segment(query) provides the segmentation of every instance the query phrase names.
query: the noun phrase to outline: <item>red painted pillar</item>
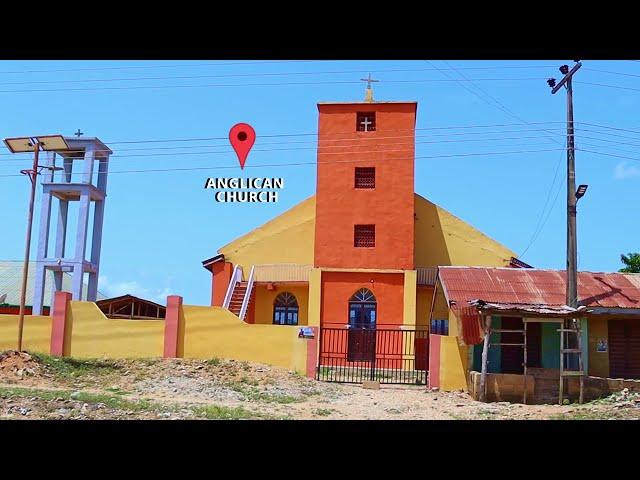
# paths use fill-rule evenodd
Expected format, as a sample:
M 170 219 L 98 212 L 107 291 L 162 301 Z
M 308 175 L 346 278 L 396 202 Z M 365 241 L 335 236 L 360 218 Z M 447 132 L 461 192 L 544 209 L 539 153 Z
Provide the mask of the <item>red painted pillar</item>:
M 307 378 L 315 378 L 316 374 L 316 369 L 318 356 L 319 334 L 319 327 L 305 327 L 308 328 L 312 328 L 314 337 L 306 340 L 307 344 L 307 352 L 306 373 Z
M 56 291 L 54 298 L 54 303 L 51 326 L 50 354 L 57 356 L 69 356 L 71 349 L 72 319 L 69 314 L 69 307 L 72 296 L 70 292 Z
M 233 272 L 233 265 L 228 262 L 218 262 L 213 264 L 212 269 L 212 306 L 222 306 L 227 289 Z
M 167 297 L 167 304 L 165 320 L 164 343 L 163 357 L 167 358 L 180 358 L 183 356 L 184 344 L 184 317 L 182 311 L 183 298 L 180 296 L 172 295 Z

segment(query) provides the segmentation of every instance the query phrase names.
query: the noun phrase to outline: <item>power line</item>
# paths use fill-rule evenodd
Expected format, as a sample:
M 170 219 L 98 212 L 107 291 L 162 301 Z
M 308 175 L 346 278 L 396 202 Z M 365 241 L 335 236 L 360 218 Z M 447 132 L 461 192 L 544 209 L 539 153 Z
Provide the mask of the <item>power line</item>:
M 460 71 L 457 71 L 458 75 L 469 81 L 471 85 L 480 91 L 484 95 L 494 102 L 493 106 L 495 106 L 500 110 L 512 117 L 515 118 L 525 124 L 528 122 L 525 120 L 503 104 L 481 87 L 477 85 Z M 536 227 L 542 221 L 554 184 L 558 169 L 557 168 L 547 194 L 547 199 L 536 223 Z M 479 98 L 487 103 L 485 99 L 479 95 L 462 83 L 457 82 L 463 87 Z M 527 250 L 535 240 L 535 234 L 536 230 L 534 228 L 534 233 L 532 236 L 532 240 L 526 250 Z M 554 138 L 548 137 L 554 142 L 560 144 Z M 449 63 L 445 61 L 448 66 L 455 70 Z
M 640 75 L 636 74 L 625 73 L 621 72 L 617 72 L 608 70 L 604 70 L 595 68 L 585 68 L 584 70 L 592 71 L 597 72 L 610 74 L 615 75 L 632 77 L 636 77 L 636 78 L 640 77 Z
M 611 154 L 607 153 L 584 149 L 580 148 L 576 148 L 576 150 L 589 153 L 607 156 L 618 158 L 635 161 L 640 161 L 640 158 L 634 157 L 624 156 L 615 154 Z
M 530 247 L 534 244 L 538 237 L 540 232 L 542 231 L 557 198 L 558 194 L 556 196 L 544 221 L 543 218 L 554 187 L 557 179 L 559 170 L 563 159 L 563 155 L 560 156 L 556 166 L 553 179 L 551 183 L 551 187 L 548 191 L 545 203 L 542 210 L 535 227 L 534 232 L 528 244 L 521 254 L 518 255 L 518 258 L 522 258 L 526 254 Z M 562 176 L 559 183 L 562 184 Z
M 0 93 L 41 93 L 81 91 L 113 91 L 136 90 L 148 90 L 178 88 L 201 88 L 224 87 L 272 86 L 318 85 L 355 84 L 360 84 L 360 81 L 337 81 L 298 82 L 244 83 L 222 84 L 175 85 L 126 86 L 98 87 L 64 88 L 36 89 L 6 90 L 0 90 Z M 414 80 L 385 80 L 385 84 L 402 83 L 422 83 L 429 82 L 440 83 L 452 80 L 434 79 L 416 79 Z M 523 81 L 534 80 L 538 81 L 542 79 L 541 77 L 523 77 L 517 78 L 513 77 L 511 78 L 489 78 L 475 79 L 475 81 Z
M 199 67 L 204 66 L 223 66 L 242 65 L 271 64 L 294 63 L 299 63 L 316 62 L 312 60 L 307 60 L 295 61 L 288 60 L 284 61 L 261 61 L 231 62 L 204 63 L 196 64 L 172 65 L 144 65 L 128 66 L 106 67 L 93 67 L 69 69 L 57 69 L 35 70 L 7 71 L 0 71 L 0 74 L 16 74 L 39 73 L 56 73 L 69 72 L 92 71 L 126 70 L 137 69 L 150 69 L 173 68 Z
M 385 147 L 403 145 L 407 145 L 407 142 L 385 143 L 381 147 L 374 150 L 359 150 L 356 148 L 363 146 L 358 144 L 319 146 L 297 147 L 273 148 L 255 148 L 251 151 L 258 152 L 316 150 L 321 154 L 328 155 L 369 154 L 404 151 L 410 152 L 412 150 L 406 150 L 390 149 Z M 191 147 L 196 148 L 215 147 L 225 148 L 224 150 L 188 151 L 161 152 L 161 153 L 156 152 L 136 154 L 127 154 L 123 155 L 117 154 L 110 155 L 109 160 L 113 159 L 148 158 L 185 156 L 199 155 L 220 154 L 232 154 L 233 150 L 224 145 L 201 145 L 197 146 L 175 147 L 164 147 L 168 149 L 187 148 Z M 494 141 L 517 140 L 537 139 L 537 136 L 527 136 L 523 137 L 508 137 L 452 140 L 441 140 L 412 142 L 411 145 L 430 145 L 446 143 L 462 143 L 484 141 Z M 29 156 L 23 158 L 3 161 L 0 166 L 9 166 L 9 162 L 17 162 L 12 165 L 22 164 L 26 161 L 31 161 Z M 322 150 L 331 148 L 355 148 L 357 149 L 349 151 L 343 150 L 335 152 L 327 152 Z M 513 146 L 533 146 L 530 144 L 514 144 Z M 280 143 L 274 142 L 273 145 L 286 145 L 287 143 Z M 145 150 L 143 149 L 131 149 L 135 151 Z M 418 137 L 431 137 L 429 135 Z M 84 151 L 76 151 L 81 154 Z M 101 153 L 104 151 L 99 151 L 95 153 Z
M 380 73 L 397 73 L 420 72 L 433 71 L 433 68 L 417 68 L 415 69 L 366 69 L 319 71 L 297 72 L 264 72 L 198 75 L 168 76 L 144 77 L 106 78 L 82 79 L 60 80 L 45 80 L 10 82 L 0 82 L 0 85 L 50 84 L 86 83 L 101 82 L 118 82 L 141 81 L 172 80 L 188 80 L 209 78 L 260 77 L 279 77 L 309 75 L 340 75 L 356 73 L 361 75 L 363 72 Z M 423 81 L 431 81 L 427 79 Z
M 363 137 L 354 139 L 352 132 L 337 133 L 331 136 L 345 135 L 349 138 L 337 139 L 329 139 L 322 137 L 317 140 L 320 144 L 388 139 L 405 138 L 440 137 L 471 135 L 496 135 L 508 133 L 519 134 L 540 131 L 548 131 L 544 129 L 532 129 L 526 128 L 517 130 L 502 130 L 478 132 L 433 133 L 426 135 L 404 135 Z M 225 141 L 224 146 L 228 145 L 228 137 L 218 137 L 183 138 L 171 139 L 153 139 L 118 141 L 105 141 L 104 143 L 109 145 L 126 144 L 176 143 L 181 143 L 218 140 Z M 506 126 L 523 126 L 519 124 L 496 124 L 488 125 L 447 126 L 410 129 L 388 130 L 390 132 L 406 132 L 440 130 L 446 130 L 499 127 Z M 205 147 L 207 145 L 188 145 L 177 147 L 147 147 L 135 149 L 119 149 L 116 151 L 147 150 Z M 283 134 L 261 135 L 260 138 L 275 138 L 290 137 L 317 136 L 317 133 L 297 133 L 293 134 Z M 310 140 L 306 142 L 289 141 L 261 143 L 263 145 L 279 144 L 312 143 L 316 140 Z M 67 150 L 66 153 L 83 153 L 85 150 Z M 5 153 L 0 153 L 0 156 L 14 156 L 17 154 Z M 96 150 L 96 153 L 108 153 L 108 150 Z M 557 123 L 562 122 L 537 122 L 538 124 Z M 28 153 L 20 153 L 19 155 L 26 155 L 31 158 Z M 330 147 L 321 145 L 323 149 Z
M 499 151 L 497 152 L 479 152 L 456 154 L 425 156 L 416 156 L 415 159 L 424 159 L 449 158 L 479 156 L 504 155 L 530 153 L 537 153 L 553 151 L 557 151 L 559 149 L 542 149 L 540 150 Z M 137 170 L 127 170 L 104 172 L 95 172 L 94 175 L 105 174 L 132 173 L 169 172 L 226 169 L 237 169 L 238 165 L 230 165 L 228 166 L 187 167 L 183 168 L 149 169 Z M 314 161 L 310 162 L 301 162 L 262 164 L 245 165 L 245 168 L 257 168 L 308 165 L 327 164 L 350 163 L 362 163 L 366 159 L 350 160 L 342 160 L 323 162 Z M 24 175 L 18 174 L 5 174 L 0 177 L 21 177 Z M 84 175 L 84 172 L 73 172 L 72 175 Z M 389 160 L 407 160 L 404 158 L 388 159 Z M 64 175 L 63 172 L 58 175 Z
M 156 159 L 160 157 L 192 156 L 197 155 L 216 155 L 214 154 L 228 155 L 233 154 L 233 150 L 228 149 L 224 150 L 211 150 L 199 152 L 182 152 L 160 153 L 139 154 L 117 155 L 113 155 L 110 159 L 114 157 L 120 160 L 136 158 L 149 158 Z M 403 153 L 414 154 L 414 149 L 408 147 L 404 149 L 394 149 L 382 148 L 374 150 L 358 150 L 334 152 L 323 152 L 318 149 L 318 153 L 324 155 L 352 155 L 390 153 Z M 254 149 L 251 151 L 262 152 L 272 152 L 310 150 L 316 150 L 316 147 L 302 147 L 298 148 L 284 148 L 262 149 Z M 511 147 L 522 146 L 520 147 L 536 146 L 531 144 L 512 144 Z M 406 143 L 398 143 L 390 145 L 406 145 Z M 7 166 L 8 161 L 4 162 L 4 166 Z M 440 142 L 423 142 L 425 143 L 438 143 Z M 414 142 L 421 145 L 422 142 Z
M 593 126 L 601 128 L 614 130 L 619 131 L 631 132 L 632 133 L 640 134 L 640 131 L 638 130 L 627 129 L 600 124 L 584 122 L 576 122 L 576 124 L 582 125 Z
M 554 200 L 551 202 L 550 207 L 542 223 L 532 239 L 530 243 L 525 251 L 522 255 L 524 254 L 537 239 L 542 232 L 554 209 L 557 204 L 557 202 L 559 195 L 562 190 L 563 178 L 561 175 L 559 179 Z M 560 160 L 559 164 L 563 163 Z
M 273 61 L 258 61 L 236 62 L 224 62 L 188 64 L 160 65 L 147 65 L 125 66 L 103 67 L 92 67 L 72 69 L 57 69 L 35 70 L 7 71 L 0 71 L 1 74 L 49 73 L 75 72 L 88 71 L 108 71 L 131 70 L 142 70 L 172 68 L 189 68 L 215 66 L 219 67 L 241 65 L 289 64 L 290 63 L 326 63 L 334 61 L 300 60 L 293 60 L 280 61 L 277 60 Z M 504 66 L 463 67 L 466 70 L 488 70 L 549 68 L 552 66 L 546 65 L 528 65 L 520 66 L 506 65 Z
M 640 91 L 638 88 L 626 87 L 618 85 L 602 84 L 603 83 L 587 82 L 582 81 L 574 83 L 579 84 L 594 86 L 597 86 L 616 89 L 620 89 L 634 91 Z

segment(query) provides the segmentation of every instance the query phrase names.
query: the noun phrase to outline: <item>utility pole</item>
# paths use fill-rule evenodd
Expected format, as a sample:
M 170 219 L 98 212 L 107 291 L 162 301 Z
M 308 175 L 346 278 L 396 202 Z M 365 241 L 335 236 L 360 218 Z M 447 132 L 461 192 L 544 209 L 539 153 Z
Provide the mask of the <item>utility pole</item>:
M 40 151 L 55 151 L 68 149 L 66 142 L 61 135 L 48 135 L 43 136 L 8 138 L 4 139 L 5 144 L 11 153 L 22 153 L 33 152 L 34 156 L 32 169 L 23 169 L 20 173 L 29 177 L 31 184 L 27 221 L 27 230 L 26 234 L 20 302 L 17 350 L 22 352 L 26 295 L 28 276 L 29 259 L 32 230 L 34 204 L 37 182 L 37 177 L 41 168 L 39 164 L 39 155 Z
M 556 93 L 564 86 L 567 93 L 567 224 L 566 267 L 566 305 L 573 308 L 578 308 L 577 235 L 576 227 L 577 201 L 586 193 L 587 185 L 581 185 L 576 190 L 575 171 L 575 136 L 573 112 L 573 102 L 572 79 L 574 74 L 581 68 L 582 64 L 578 60 L 570 71 L 568 65 L 562 65 L 559 70 L 564 76 L 557 85 L 555 79 L 551 78 L 547 82 L 552 89 L 552 94 Z M 560 330 L 560 376 L 559 401 L 562 405 L 564 398 L 564 376 L 579 374 L 580 393 L 579 402 L 583 403 L 584 378 L 582 344 L 580 320 L 577 316 L 566 320 Z M 565 369 L 565 361 L 569 360 L 568 354 L 577 354 L 577 364 L 569 365 L 570 369 Z
M 30 246 L 31 244 L 32 224 L 34 207 L 34 203 L 39 165 L 39 159 L 40 143 L 36 141 L 34 144 L 34 157 L 32 170 L 22 170 L 21 173 L 28 176 L 31 182 L 31 187 L 28 213 L 24 260 L 23 265 L 23 273 L 21 291 L 19 316 L 18 331 L 18 344 L 17 346 L 18 352 L 22 351 L 26 294 L 28 274 Z
M 565 85 L 567 94 L 567 240 L 566 273 L 567 278 L 566 291 L 566 304 L 576 309 L 578 305 L 577 282 L 577 247 L 576 224 L 576 203 L 577 205 L 575 174 L 575 153 L 573 107 L 572 82 L 573 75 L 581 68 L 582 64 L 578 61 L 570 71 L 567 65 L 560 66 L 560 71 L 564 76 L 556 86 L 555 79 L 549 79 L 548 83 L 552 88 L 553 95 Z

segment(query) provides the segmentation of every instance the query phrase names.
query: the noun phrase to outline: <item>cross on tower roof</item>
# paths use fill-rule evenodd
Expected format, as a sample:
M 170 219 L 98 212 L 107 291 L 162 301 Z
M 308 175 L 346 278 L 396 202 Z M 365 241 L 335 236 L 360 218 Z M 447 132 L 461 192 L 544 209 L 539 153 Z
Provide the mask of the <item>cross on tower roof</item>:
M 80 137 L 80 136 L 84 134 L 79 128 L 74 134 L 74 135 L 78 137 L 79 139 Z
M 379 82 L 379 80 L 373 79 L 370 73 L 369 73 L 368 77 L 363 79 L 362 78 L 359 80 L 366 82 L 367 82 L 367 87 L 365 91 L 365 101 L 368 102 L 373 102 L 373 95 L 372 86 L 371 84 L 375 82 Z

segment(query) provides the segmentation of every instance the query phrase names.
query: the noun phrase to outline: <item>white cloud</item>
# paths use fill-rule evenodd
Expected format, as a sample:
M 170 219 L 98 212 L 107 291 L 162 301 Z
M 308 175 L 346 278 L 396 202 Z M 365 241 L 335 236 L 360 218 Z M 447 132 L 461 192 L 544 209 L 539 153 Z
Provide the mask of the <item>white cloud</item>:
M 622 180 L 635 177 L 640 177 L 640 166 L 630 165 L 626 161 L 622 161 L 615 167 L 614 172 L 614 178 Z
M 106 276 L 99 276 L 98 285 L 101 292 L 109 297 L 115 297 L 128 294 L 138 297 L 153 301 L 160 304 L 164 305 L 166 301 L 166 297 L 174 293 L 169 287 L 165 287 L 162 289 L 150 289 L 140 285 L 137 281 L 119 282 L 113 282 Z

